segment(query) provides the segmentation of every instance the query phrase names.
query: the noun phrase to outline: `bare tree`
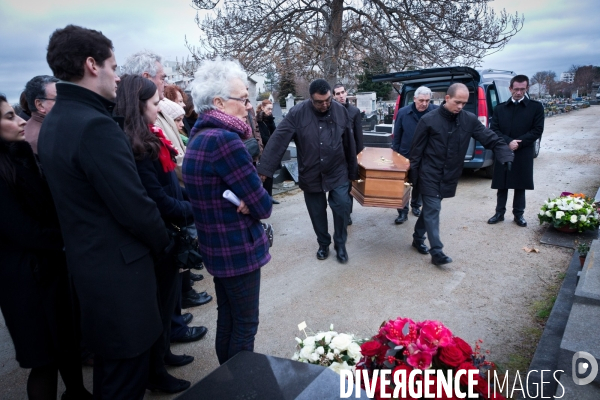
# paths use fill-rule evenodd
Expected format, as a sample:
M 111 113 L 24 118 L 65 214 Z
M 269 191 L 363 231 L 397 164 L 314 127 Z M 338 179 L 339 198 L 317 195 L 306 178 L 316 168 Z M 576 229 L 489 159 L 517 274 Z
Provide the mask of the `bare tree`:
M 579 89 L 582 95 L 589 95 L 592 91 L 592 87 L 594 82 L 600 80 L 600 67 L 595 67 L 591 65 L 586 66 L 579 66 L 575 72 L 574 84 L 577 89 Z
M 357 75 L 361 60 L 368 56 L 373 48 L 384 55 L 386 64 L 391 68 L 401 70 L 409 66 L 441 66 L 453 64 L 478 65 L 482 57 L 500 50 L 523 26 L 523 17 L 518 14 L 510 15 L 504 10 L 497 14 L 488 5 L 489 0 L 296 0 L 224 0 L 220 5 L 221 0 L 192 0 L 197 10 L 214 10 L 202 19 L 197 14 L 196 21 L 201 31 L 199 46 L 187 43 L 196 59 L 211 58 L 216 56 L 235 57 L 249 73 L 264 72 L 272 65 L 293 67 L 296 75 L 309 79 L 315 76 L 323 76 L 333 84 L 338 78 Z
M 535 73 L 531 78 L 531 85 L 538 84 L 538 97 L 541 97 L 551 90 L 555 82 L 556 74 L 554 71 L 549 70 L 547 71 L 540 71 Z

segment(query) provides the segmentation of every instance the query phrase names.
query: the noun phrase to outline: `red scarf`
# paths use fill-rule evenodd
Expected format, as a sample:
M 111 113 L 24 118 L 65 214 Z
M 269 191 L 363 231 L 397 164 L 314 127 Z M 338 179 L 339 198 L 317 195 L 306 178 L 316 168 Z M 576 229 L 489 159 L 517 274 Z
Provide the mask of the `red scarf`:
M 169 172 L 175 170 L 176 164 L 172 158 L 172 154 L 178 154 L 177 150 L 172 147 L 172 143 L 166 138 L 163 132 L 159 127 L 149 124 L 148 126 L 151 132 L 152 132 L 160 139 L 161 143 L 159 154 L 159 160 L 163 168 L 164 172 Z

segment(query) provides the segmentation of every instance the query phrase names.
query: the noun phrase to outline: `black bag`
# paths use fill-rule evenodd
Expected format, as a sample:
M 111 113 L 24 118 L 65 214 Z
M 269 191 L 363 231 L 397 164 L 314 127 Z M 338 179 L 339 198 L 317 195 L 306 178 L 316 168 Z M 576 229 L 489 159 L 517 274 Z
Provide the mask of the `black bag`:
M 188 269 L 193 268 L 202 263 L 202 258 L 198 251 L 198 241 L 188 233 L 187 227 L 179 227 L 173 224 L 168 224 L 168 231 L 170 236 L 174 241 L 174 247 L 173 251 L 175 255 L 175 267 L 179 269 Z
M 244 145 L 245 145 L 248 152 L 251 156 L 253 158 L 258 157 L 260 153 L 259 143 L 255 137 L 252 137 L 244 141 Z

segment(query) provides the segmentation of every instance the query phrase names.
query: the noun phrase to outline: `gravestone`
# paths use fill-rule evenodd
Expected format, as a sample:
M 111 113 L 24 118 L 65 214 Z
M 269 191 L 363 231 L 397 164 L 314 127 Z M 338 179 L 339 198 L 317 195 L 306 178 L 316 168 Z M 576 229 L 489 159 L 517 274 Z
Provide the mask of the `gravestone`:
M 292 93 L 289 93 L 285 100 L 286 100 L 286 106 L 287 112 L 295 105 L 295 101 L 294 96 Z

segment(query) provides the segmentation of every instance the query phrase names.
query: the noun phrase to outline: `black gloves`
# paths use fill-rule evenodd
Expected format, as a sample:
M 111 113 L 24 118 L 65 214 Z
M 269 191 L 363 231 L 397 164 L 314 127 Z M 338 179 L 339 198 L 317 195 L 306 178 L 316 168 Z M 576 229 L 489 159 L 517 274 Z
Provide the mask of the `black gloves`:
M 512 162 L 508 161 L 510 162 L 506 162 L 502 165 L 504 165 L 505 171 L 510 172 L 512 169 Z

